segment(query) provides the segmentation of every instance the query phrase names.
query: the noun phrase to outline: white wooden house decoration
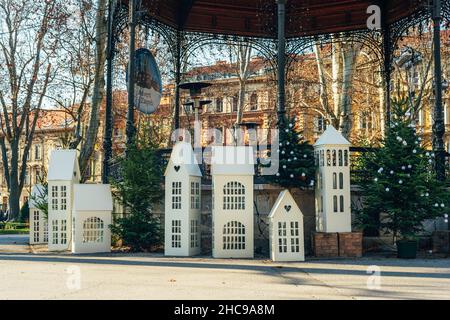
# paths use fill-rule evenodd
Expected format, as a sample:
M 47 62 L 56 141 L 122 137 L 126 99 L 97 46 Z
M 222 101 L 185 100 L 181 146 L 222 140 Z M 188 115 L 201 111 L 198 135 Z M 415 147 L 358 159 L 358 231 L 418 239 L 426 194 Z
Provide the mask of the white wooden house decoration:
M 111 251 L 111 232 L 109 227 L 112 223 L 112 217 L 113 203 L 110 185 L 98 184 L 75 184 L 73 189 L 74 195 L 72 217 L 72 244 L 71 249 L 73 254 L 86 253 L 99 253 Z
M 199 254 L 201 249 L 200 242 L 201 190 L 201 179 L 202 175 L 192 148 L 191 144 L 180 141 L 175 144 L 165 172 L 165 255 L 170 256 L 190 256 Z
M 304 242 L 304 235 L 303 214 L 291 194 L 288 190 L 284 190 L 280 194 L 275 203 L 269 215 L 270 256 L 273 261 L 305 261 Z
M 78 164 L 77 150 L 55 150 L 51 153 L 47 177 L 48 185 L 48 229 L 49 227 L 48 247 L 49 251 L 60 251 L 70 249 L 71 237 L 71 215 L 73 195 L 73 185 L 79 182 L 80 178 L 80 172 Z
M 44 187 L 41 185 L 36 185 L 32 187 L 31 196 L 29 202 L 29 226 L 30 224 L 29 243 L 32 244 L 44 244 L 48 243 L 48 225 L 47 218 L 42 210 L 39 209 L 35 199 L 41 199 L 46 202 L 46 196 Z
M 254 254 L 254 202 L 253 195 L 254 183 L 253 179 L 254 175 L 254 155 L 252 147 L 239 146 L 235 147 L 225 146 L 227 147 L 212 147 L 211 167 L 212 183 L 212 211 L 213 257 L 218 258 L 253 258 Z
M 318 168 L 316 180 L 317 180 L 315 193 L 316 215 L 316 232 L 351 232 L 351 209 L 350 186 L 350 153 L 349 148 L 351 144 L 332 126 L 330 124 L 314 145 L 316 163 Z

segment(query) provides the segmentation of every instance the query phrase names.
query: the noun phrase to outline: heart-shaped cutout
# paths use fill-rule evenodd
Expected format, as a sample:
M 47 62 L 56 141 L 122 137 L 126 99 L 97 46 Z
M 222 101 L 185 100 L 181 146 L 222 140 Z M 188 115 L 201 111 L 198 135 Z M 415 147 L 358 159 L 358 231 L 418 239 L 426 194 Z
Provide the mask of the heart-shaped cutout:
M 178 172 L 180 170 L 180 166 L 174 166 L 175 171 Z
M 284 207 L 287 212 L 289 212 L 291 210 L 292 206 L 290 205 L 285 205 Z

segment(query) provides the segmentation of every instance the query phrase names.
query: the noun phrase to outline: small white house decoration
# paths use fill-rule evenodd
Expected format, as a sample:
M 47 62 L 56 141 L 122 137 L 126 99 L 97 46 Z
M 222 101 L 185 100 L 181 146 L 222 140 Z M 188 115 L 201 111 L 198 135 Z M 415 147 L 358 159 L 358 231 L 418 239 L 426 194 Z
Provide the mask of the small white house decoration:
M 165 255 L 170 256 L 190 256 L 200 254 L 200 225 L 201 203 L 201 179 L 202 175 L 192 148 L 191 144 L 184 142 L 177 142 L 174 147 L 165 172 Z
M 80 172 L 78 164 L 77 154 L 77 150 L 55 150 L 51 153 L 47 177 L 48 185 L 48 229 L 49 227 L 48 247 L 49 251 L 54 251 L 69 250 L 71 241 L 71 213 L 73 194 L 73 185 L 79 182 L 80 178 Z
M 330 124 L 314 145 L 316 163 L 318 167 L 317 174 L 317 180 L 315 193 L 316 215 L 316 232 L 351 232 L 350 164 L 350 153 L 349 148 L 351 144 Z
M 44 202 L 46 197 L 44 186 L 40 185 L 36 185 L 32 187 L 31 196 L 29 202 L 29 226 L 30 224 L 29 243 L 32 244 L 46 244 L 48 241 L 48 223 L 43 211 L 39 209 L 35 199 L 42 199 Z
M 74 184 L 74 194 L 72 218 L 72 253 L 98 253 L 111 251 L 111 233 L 109 227 L 112 222 L 112 217 L 113 203 L 110 186 L 101 184 Z
M 213 237 L 212 250 L 214 258 L 253 258 L 254 254 L 254 216 L 253 212 L 254 204 L 253 193 L 254 159 L 253 148 L 241 146 L 235 147 L 213 147 L 211 161 L 212 189 L 212 199 L 213 203 L 212 212 L 212 233 Z
M 305 261 L 304 242 L 304 237 L 303 214 L 291 194 L 288 190 L 284 190 L 280 194 L 275 203 L 269 215 L 269 227 L 270 249 L 270 254 L 273 261 Z

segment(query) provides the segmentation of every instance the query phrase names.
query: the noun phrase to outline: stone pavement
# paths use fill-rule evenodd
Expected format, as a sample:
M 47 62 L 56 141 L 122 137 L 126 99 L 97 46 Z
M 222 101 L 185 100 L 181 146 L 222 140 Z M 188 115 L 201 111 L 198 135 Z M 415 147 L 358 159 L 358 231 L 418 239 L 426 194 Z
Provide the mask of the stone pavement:
M 41 253 L 27 253 L 20 238 L 12 238 L 20 243 L 17 248 L 24 251 L 15 253 L 2 251 L 6 248 L 11 251 L 12 245 L 5 244 L 5 239 L 0 240 L 0 299 L 199 299 L 450 299 L 450 259 L 424 259 L 408 260 L 372 258 L 337 260 L 311 260 L 301 263 L 277 263 L 265 260 L 233 260 L 202 258 L 169 258 L 156 254 L 114 254 L 80 255 Z M 378 270 L 381 277 L 375 276 Z

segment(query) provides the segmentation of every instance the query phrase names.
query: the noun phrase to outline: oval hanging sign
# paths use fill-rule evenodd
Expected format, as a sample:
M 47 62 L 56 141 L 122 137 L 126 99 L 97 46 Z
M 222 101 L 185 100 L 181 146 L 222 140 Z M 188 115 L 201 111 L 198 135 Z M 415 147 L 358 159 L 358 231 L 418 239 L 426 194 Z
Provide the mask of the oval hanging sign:
M 135 51 L 135 64 L 134 91 L 135 89 L 134 99 L 135 107 L 142 112 L 146 114 L 151 114 L 155 112 L 160 105 L 162 94 L 162 81 L 159 69 L 155 59 L 150 51 L 145 48 L 141 48 Z M 127 82 L 129 76 L 127 67 Z

